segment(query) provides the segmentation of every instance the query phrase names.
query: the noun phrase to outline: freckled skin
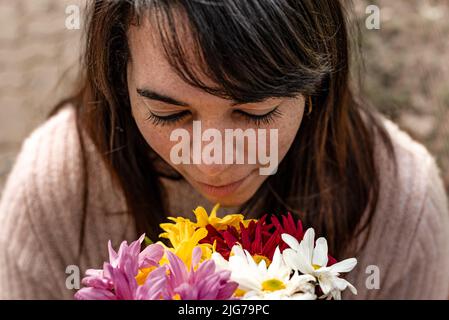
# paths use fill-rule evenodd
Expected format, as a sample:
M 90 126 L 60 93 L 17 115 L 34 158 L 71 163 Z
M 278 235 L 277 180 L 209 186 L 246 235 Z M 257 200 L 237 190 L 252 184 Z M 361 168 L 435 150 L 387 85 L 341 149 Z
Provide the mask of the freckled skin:
M 151 24 L 147 22 L 138 27 L 132 26 L 129 31 L 129 43 L 132 58 L 129 63 L 127 76 L 129 92 L 133 115 L 138 127 L 146 141 L 161 157 L 181 174 L 190 185 L 212 203 L 219 202 L 225 207 L 239 206 L 251 198 L 268 176 L 260 175 L 258 170 L 261 165 L 237 164 L 207 164 L 174 165 L 170 160 L 170 154 L 171 148 L 178 143 L 170 141 L 170 133 L 177 128 L 185 128 L 192 135 L 192 120 L 201 120 L 202 132 L 209 128 L 214 128 L 220 130 L 224 138 L 224 129 L 267 129 L 267 141 L 269 136 L 269 129 L 278 129 L 278 163 L 282 160 L 290 147 L 303 119 L 305 100 L 301 95 L 295 98 L 274 98 L 258 103 L 232 106 L 232 101 L 216 97 L 189 85 L 182 80 L 171 68 L 163 55 L 157 37 L 152 37 Z M 247 177 L 235 192 L 222 198 L 217 198 L 204 193 L 198 182 L 216 185 L 225 185 L 241 179 Z M 137 89 L 148 88 L 154 91 L 187 103 L 190 107 L 180 107 L 144 98 L 137 93 Z M 147 119 L 149 110 L 163 116 L 178 113 L 185 110 L 189 110 L 192 114 L 174 124 L 157 125 Z M 281 115 L 274 118 L 269 125 L 263 123 L 258 126 L 234 111 L 239 110 L 252 114 L 262 115 L 267 113 L 278 105 Z M 203 141 L 203 146 L 209 143 Z

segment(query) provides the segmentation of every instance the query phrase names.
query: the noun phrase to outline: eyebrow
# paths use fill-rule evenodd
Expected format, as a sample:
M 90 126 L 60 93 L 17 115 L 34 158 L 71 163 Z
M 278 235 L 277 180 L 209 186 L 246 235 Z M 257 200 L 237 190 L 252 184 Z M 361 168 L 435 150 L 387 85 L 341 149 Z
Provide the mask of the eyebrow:
M 189 107 L 189 104 L 185 103 L 186 102 L 179 101 L 173 98 L 156 92 L 149 89 L 137 89 L 137 92 L 139 95 L 148 99 L 155 100 L 165 103 L 184 107 Z M 232 106 L 240 105 L 242 103 L 234 102 L 233 101 Z

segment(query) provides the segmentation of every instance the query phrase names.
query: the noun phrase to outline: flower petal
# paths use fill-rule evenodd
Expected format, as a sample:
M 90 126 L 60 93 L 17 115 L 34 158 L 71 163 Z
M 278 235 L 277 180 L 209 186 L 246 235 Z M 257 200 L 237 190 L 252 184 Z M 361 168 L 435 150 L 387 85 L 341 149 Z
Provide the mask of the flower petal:
M 146 268 L 152 266 L 156 266 L 162 258 L 164 254 L 164 247 L 159 244 L 152 244 L 148 246 L 139 254 L 138 265 L 139 263 L 139 269 Z
M 272 261 L 269 267 L 269 271 L 272 272 L 276 273 L 277 272 L 282 268 L 284 262 L 279 247 L 276 247 L 273 257 Z
M 323 294 L 327 296 L 332 290 L 334 287 L 333 280 L 332 282 L 332 277 L 328 277 L 327 276 L 323 277 L 320 277 L 319 280 L 319 284 Z
M 109 260 L 111 264 L 115 264 L 115 262 L 118 256 L 117 252 L 112 248 L 112 243 L 110 239 L 108 242 L 108 244 Z
M 201 259 L 202 255 L 202 251 L 201 247 L 198 246 L 193 249 L 192 260 L 191 267 L 193 268 L 197 266 Z
M 229 270 L 229 268 L 228 261 L 224 259 L 224 258 L 220 253 L 216 252 L 215 251 L 212 255 L 212 260 L 216 263 L 217 269 L 222 270 Z
M 197 226 L 200 227 L 204 227 L 209 224 L 209 217 L 204 207 L 199 206 L 193 211 L 196 217 L 197 221 Z
M 94 288 L 86 287 L 88 288 L 83 288 L 76 292 L 75 295 L 75 299 L 80 300 L 117 300 L 117 298 L 111 291 L 103 289 Z
M 291 249 L 285 249 L 283 252 L 283 257 L 287 265 L 294 270 L 299 270 L 301 273 L 306 274 L 312 274 L 314 273 L 314 269 L 312 265 L 306 260 L 302 254 L 295 251 Z
M 292 249 L 296 251 L 298 251 L 300 248 L 298 240 L 292 236 L 288 234 L 285 233 L 281 235 L 283 241 Z
M 178 284 L 186 280 L 188 276 L 187 269 L 186 265 L 184 263 L 181 259 L 171 252 L 167 250 L 166 252 L 168 260 L 169 260 L 169 265 L 173 278 L 176 279 L 175 286 L 180 285 Z
M 344 273 L 349 272 L 355 267 L 357 263 L 357 259 L 355 258 L 351 258 L 336 263 L 329 267 L 328 268 L 331 272 L 335 272 L 338 273 L 342 272 Z
M 314 250 L 313 251 L 313 257 L 312 264 L 325 267 L 327 265 L 328 259 L 328 247 L 326 239 L 322 237 L 321 237 L 316 240 L 316 245 Z
M 297 251 L 301 252 L 305 259 L 310 263 L 312 263 L 314 245 L 314 241 L 315 233 L 313 228 L 309 228 L 306 232 L 303 239 L 299 245 L 300 249 Z
M 346 288 L 349 288 L 352 293 L 356 295 L 357 293 L 357 289 L 350 283 L 346 280 L 341 278 L 336 277 L 334 280 L 335 287 L 339 290 L 342 291 L 346 290 Z

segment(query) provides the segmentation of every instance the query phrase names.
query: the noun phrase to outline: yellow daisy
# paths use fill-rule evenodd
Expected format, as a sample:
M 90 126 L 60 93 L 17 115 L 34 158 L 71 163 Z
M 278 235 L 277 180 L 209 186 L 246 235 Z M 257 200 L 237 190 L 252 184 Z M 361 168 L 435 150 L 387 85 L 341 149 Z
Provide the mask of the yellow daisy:
M 159 225 L 165 232 L 160 235 L 161 238 L 165 238 L 169 240 L 172 248 L 166 248 L 175 254 L 190 268 L 193 250 L 195 247 L 199 246 L 202 251 L 202 259 L 200 260 L 210 259 L 213 251 L 213 246 L 209 244 L 199 244 L 199 241 L 207 236 L 207 232 L 206 228 L 198 227 L 188 219 L 180 217 L 176 218 L 168 218 L 175 223 L 166 223 Z M 160 263 L 163 264 L 167 262 L 165 256 Z
M 196 225 L 198 227 L 205 227 L 210 224 L 217 230 L 225 230 L 229 226 L 235 227 L 238 231 L 240 228 L 240 223 L 242 223 L 246 228 L 251 220 L 245 220 L 243 214 L 233 214 L 227 215 L 223 218 L 219 218 L 216 214 L 220 204 L 216 204 L 212 210 L 209 217 L 204 207 L 199 206 L 193 211 L 195 215 L 197 220 Z

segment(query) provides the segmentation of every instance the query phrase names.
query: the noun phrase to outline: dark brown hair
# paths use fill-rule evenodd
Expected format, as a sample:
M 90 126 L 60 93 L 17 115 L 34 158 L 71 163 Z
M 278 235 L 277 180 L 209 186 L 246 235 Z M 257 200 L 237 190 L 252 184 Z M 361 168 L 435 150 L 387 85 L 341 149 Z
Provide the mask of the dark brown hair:
M 254 196 L 241 208 L 243 212 L 257 217 L 265 213 L 280 214 L 290 211 L 298 215 L 306 226 L 313 226 L 317 233 L 328 238 L 330 253 L 339 258 L 359 233 L 368 227 L 375 212 L 379 194 L 379 179 L 374 157 L 375 136 L 379 136 L 394 156 L 391 142 L 376 114 L 364 104 L 357 102 L 351 90 L 350 65 L 352 52 L 347 7 L 337 0 L 141 0 L 114 1 L 97 0 L 89 6 L 85 49 L 79 93 L 68 100 L 76 107 L 78 131 L 86 131 L 97 147 L 118 186 L 124 192 L 129 212 L 134 218 L 138 232 L 146 232 L 150 238 L 156 238 L 159 233 L 159 224 L 165 220 L 166 200 L 159 178 L 164 175 L 178 180 L 181 176 L 156 169 L 155 161 L 160 159 L 143 138 L 132 116 L 127 87 L 126 67 L 130 57 L 127 34 L 129 26 L 151 16 L 155 19 L 167 60 L 184 81 L 211 94 L 241 102 L 257 102 L 272 97 L 292 97 L 302 93 L 307 98 L 306 110 L 313 105 L 312 113 L 304 119 L 293 143 L 275 175 L 269 177 Z M 187 49 L 180 40 L 176 22 L 179 11 L 186 16 L 195 45 L 191 49 L 201 60 L 201 70 L 186 62 Z M 87 210 L 88 184 L 84 188 L 84 205 L 83 226 Z M 200 81 L 203 74 L 217 86 L 211 87 Z M 79 248 L 83 247 L 84 232 L 82 227 Z M 85 179 L 88 174 L 86 165 Z

